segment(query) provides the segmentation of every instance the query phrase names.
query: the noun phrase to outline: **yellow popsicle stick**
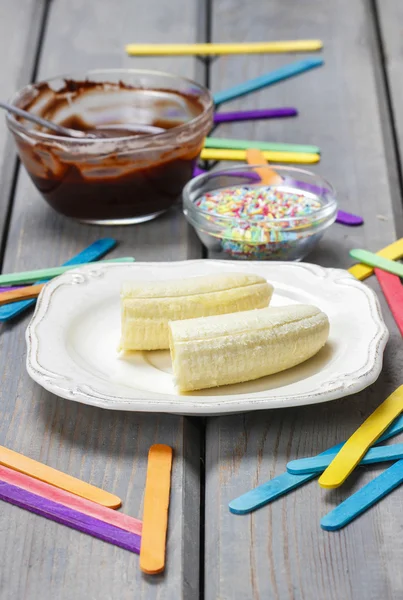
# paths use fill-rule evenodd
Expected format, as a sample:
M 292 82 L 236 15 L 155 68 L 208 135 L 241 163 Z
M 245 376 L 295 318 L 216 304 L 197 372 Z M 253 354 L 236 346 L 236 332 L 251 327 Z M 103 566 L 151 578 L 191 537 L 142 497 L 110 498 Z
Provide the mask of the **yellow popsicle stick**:
M 262 165 L 262 168 L 255 168 L 254 170 L 260 177 L 262 185 L 273 185 L 282 181 L 282 178 L 278 174 L 278 173 L 268 166 L 268 164 L 261 150 L 255 149 L 246 149 L 246 160 L 249 165 Z
M 0 464 L 54 486 L 107 507 L 112 508 L 118 508 L 121 504 L 121 498 L 94 486 L 41 463 L 0 445 Z
M 172 448 L 166 445 L 156 444 L 150 448 L 148 457 L 147 474 L 144 502 L 142 536 L 140 554 L 140 569 L 147 574 L 154 574 L 161 573 L 165 567 L 166 539 L 168 520 L 172 458 Z
M 338 453 L 319 479 L 320 486 L 326 488 L 333 488 L 338 487 L 344 482 L 360 461 L 372 444 L 378 439 L 391 423 L 403 410 L 403 386 L 400 386 L 373 412 L 345 443 Z
M 392 260 L 397 260 L 403 257 L 403 237 L 395 242 L 380 250 L 377 254 L 382 257 Z M 359 263 L 353 266 L 347 270 L 359 280 L 363 280 L 373 274 L 374 270 L 373 268 L 364 264 Z
M 311 164 L 319 162 L 320 159 L 320 155 L 315 153 L 301 153 L 285 152 L 263 151 L 263 155 L 266 160 L 274 162 L 285 163 Z M 204 148 L 201 153 L 201 159 L 208 160 L 246 161 L 246 150 L 212 149 Z
M 193 44 L 128 44 L 125 48 L 128 55 L 146 55 L 150 56 L 155 55 L 206 55 L 241 54 L 266 53 L 303 52 L 320 50 L 323 46 L 323 41 L 316 39 L 310 40 L 300 40 L 265 42 L 243 43 L 218 43 L 211 44 L 207 43 Z

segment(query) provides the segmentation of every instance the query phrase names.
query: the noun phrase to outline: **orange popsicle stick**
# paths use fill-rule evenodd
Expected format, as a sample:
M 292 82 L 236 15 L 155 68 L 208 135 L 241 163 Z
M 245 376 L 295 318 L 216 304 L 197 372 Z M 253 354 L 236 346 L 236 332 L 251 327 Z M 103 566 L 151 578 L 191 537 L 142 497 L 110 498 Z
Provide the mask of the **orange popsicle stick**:
M 172 460 L 172 448 L 166 445 L 157 444 L 151 446 L 148 457 L 147 475 L 144 502 L 142 536 L 140 554 L 140 569 L 147 574 L 154 574 L 161 573 L 165 567 L 166 539 L 168 520 L 168 514 L 170 491 Z
M 101 489 L 64 473 L 25 456 L 0 445 L 0 464 L 61 489 L 71 492 L 71 493 L 110 508 L 118 508 L 121 504 L 121 499 L 114 495 Z
M 255 165 L 262 165 L 262 168 L 258 168 L 254 169 L 256 173 L 260 176 L 262 185 L 272 185 L 281 183 L 282 179 L 275 170 L 270 167 L 263 154 L 259 149 L 246 149 L 246 159 L 248 164 L 252 166 Z
M 8 303 L 35 298 L 39 295 L 45 284 L 39 284 L 37 285 L 27 286 L 27 287 L 5 292 L 0 292 L 0 305 L 8 304 Z

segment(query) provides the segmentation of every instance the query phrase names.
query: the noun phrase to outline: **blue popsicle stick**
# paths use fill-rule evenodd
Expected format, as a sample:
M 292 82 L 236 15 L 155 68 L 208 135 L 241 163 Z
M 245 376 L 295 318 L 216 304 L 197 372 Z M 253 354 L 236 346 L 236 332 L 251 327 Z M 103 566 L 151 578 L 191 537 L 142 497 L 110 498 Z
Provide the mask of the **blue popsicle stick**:
M 309 58 L 311 59 L 300 60 L 284 66 L 253 79 L 247 81 L 223 91 L 213 94 L 214 105 L 218 105 L 270 85 L 291 77 L 311 69 L 320 66 L 325 62 L 320 58 Z
M 74 257 L 61 266 L 69 266 L 82 264 L 95 261 L 104 256 L 108 252 L 116 246 L 117 241 L 111 238 L 105 238 L 96 241 Z M 15 317 L 31 306 L 35 305 L 37 299 L 31 299 L 8 304 L 4 305 L 0 307 L 0 322 L 5 322 Z M 46 283 L 47 280 L 41 280 L 36 282 L 36 284 Z
M 292 461 L 287 464 L 287 471 L 292 474 L 322 473 L 333 460 L 337 454 L 337 452 L 323 456 L 310 457 Z M 380 446 L 370 449 L 361 460 L 359 466 L 394 460 L 403 459 L 403 444 L 395 444 L 388 446 Z
M 357 492 L 351 496 L 322 518 L 320 524 L 323 529 L 330 531 L 334 531 L 339 529 L 346 525 L 380 500 L 398 486 L 403 483 L 403 460 L 400 460 L 384 471 L 373 480 L 364 486 Z
M 268 481 L 240 496 L 229 503 L 229 509 L 232 514 L 246 514 L 257 509 L 313 479 L 317 476 L 316 472 L 303 475 L 294 475 L 286 472 Z M 403 414 L 393 422 L 376 443 L 381 443 L 403 431 Z M 317 456 L 325 456 L 339 451 L 344 444 L 343 442 L 332 447 Z

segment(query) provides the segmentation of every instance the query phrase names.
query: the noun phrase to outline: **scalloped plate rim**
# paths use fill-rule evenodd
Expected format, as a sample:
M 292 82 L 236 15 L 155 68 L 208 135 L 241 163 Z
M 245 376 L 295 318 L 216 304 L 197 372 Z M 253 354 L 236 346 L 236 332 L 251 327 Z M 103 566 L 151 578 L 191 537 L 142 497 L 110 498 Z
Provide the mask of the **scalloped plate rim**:
M 64 398 L 105 409 L 144 412 L 159 412 L 186 415 L 204 415 L 231 414 L 250 411 L 306 405 L 330 401 L 359 392 L 375 382 L 382 370 L 383 352 L 389 337 L 389 333 L 384 322 L 377 296 L 371 289 L 343 269 L 323 267 L 309 263 L 267 262 L 258 261 L 254 262 L 207 260 L 196 259 L 195 260 L 168 262 L 137 262 L 129 264 L 131 268 L 148 269 L 159 269 L 188 267 L 199 264 L 225 267 L 232 266 L 242 269 L 259 268 L 294 268 L 305 269 L 315 276 L 328 279 L 336 285 L 348 285 L 359 289 L 370 305 L 373 320 L 377 328 L 367 352 L 366 363 L 369 363 L 364 373 L 358 375 L 362 368 L 346 375 L 341 383 L 328 390 L 291 395 L 286 398 L 275 397 L 275 389 L 266 391 L 270 397 L 245 398 L 248 394 L 235 395 L 229 400 L 222 396 L 195 396 L 183 395 L 171 396 L 150 392 L 156 399 L 136 399 L 100 392 L 81 382 L 74 382 L 59 373 L 54 373 L 38 363 L 37 356 L 40 340 L 35 329 L 45 318 L 52 299 L 52 293 L 61 286 L 73 284 L 77 278 L 103 275 L 106 270 L 128 268 L 126 264 L 102 264 L 96 263 L 71 270 L 49 282 L 39 296 L 34 314 L 26 330 L 27 353 L 26 364 L 27 371 L 31 378 L 48 391 Z

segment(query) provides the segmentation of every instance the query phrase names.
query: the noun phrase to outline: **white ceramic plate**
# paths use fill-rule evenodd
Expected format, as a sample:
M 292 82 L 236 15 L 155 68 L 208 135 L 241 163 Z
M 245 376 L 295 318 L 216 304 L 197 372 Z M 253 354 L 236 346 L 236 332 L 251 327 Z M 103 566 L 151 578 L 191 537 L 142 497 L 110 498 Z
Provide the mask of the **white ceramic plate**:
M 72 270 L 48 283 L 40 295 L 34 316 L 27 330 L 27 370 L 31 377 L 46 389 L 62 397 L 109 409 L 206 415 L 310 404 L 327 401 L 358 392 L 375 381 L 381 372 L 383 352 L 388 336 L 376 296 L 370 289 L 343 270 L 324 268 L 306 263 L 252 262 L 196 260 L 183 262 L 93 265 Z M 259 273 L 275 286 L 272 305 L 303 303 L 316 305 L 328 315 L 330 322 L 330 336 L 327 344 L 315 357 L 298 366 L 281 373 L 250 382 L 180 395 L 175 390 L 168 351 L 139 352 L 127 359 L 119 357 L 116 350 L 120 334 L 120 287 L 124 280 L 146 280 L 180 278 L 223 272 Z

